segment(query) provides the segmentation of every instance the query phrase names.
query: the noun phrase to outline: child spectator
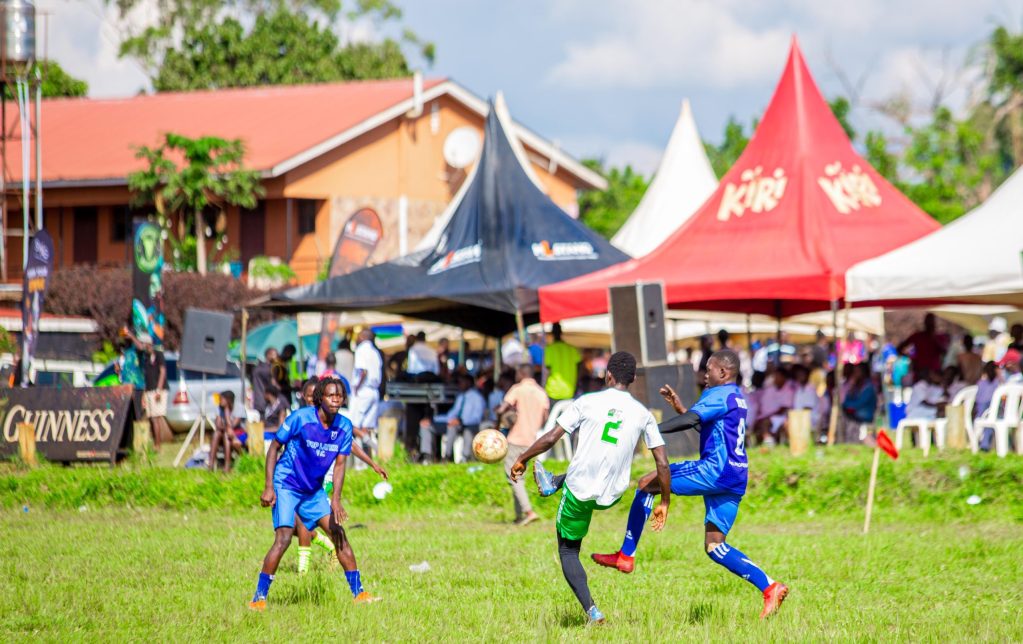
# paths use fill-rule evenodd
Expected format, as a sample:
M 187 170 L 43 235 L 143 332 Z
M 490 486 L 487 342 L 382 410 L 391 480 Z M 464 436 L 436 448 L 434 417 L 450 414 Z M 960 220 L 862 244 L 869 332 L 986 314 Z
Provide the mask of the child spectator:
M 236 451 L 241 453 L 247 442 L 247 436 L 242 419 L 233 415 L 235 403 L 235 394 L 227 389 L 219 394 L 218 414 L 214 422 L 215 428 L 210 450 L 209 465 L 210 471 L 215 471 L 216 467 L 218 450 L 222 448 L 224 452 L 224 461 L 223 472 L 227 472 L 231 469 L 232 453 Z

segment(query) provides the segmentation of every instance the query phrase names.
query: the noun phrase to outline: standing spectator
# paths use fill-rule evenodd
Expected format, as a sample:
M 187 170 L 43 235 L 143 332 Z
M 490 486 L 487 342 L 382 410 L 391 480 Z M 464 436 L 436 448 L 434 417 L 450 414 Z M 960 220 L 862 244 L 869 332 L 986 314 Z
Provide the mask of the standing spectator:
M 324 362 L 324 369 L 319 376 L 313 376 L 303 384 L 302 393 L 303 400 L 302 405 L 309 406 L 315 404 L 310 402 L 311 398 L 311 393 L 307 396 L 308 383 L 314 383 L 321 379 L 333 378 L 339 380 L 345 388 L 345 394 L 347 398 L 351 393 L 351 387 L 349 379 L 338 371 L 336 367 L 336 359 L 334 354 L 328 353 Z
M 730 342 L 730 333 L 725 329 L 723 328 L 718 331 L 717 335 L 718 345 L 718 350 L 732 350 Z
M 540 518 L 532 509 L 523 480 L 512 481 L 511 468 L 526 449 L 535 442 L 538 432 L 546 422 L 550 407 L 548 396 L 535 380 L 532 364 L 524 364 L 519 366 L 517 373 L 518 382 L 510 388 L 497 412 L 499 416 L 512 409 L 516 411 L 516 420 L 508 435 L 508 451 L 504 461 L 505 471 L 512 489 L 517 525 L 524 526 Z M 550 351 L 557 343 L 557 338 L 555 343 L 548 347 L 547 359 L 550 360 Z
M 247 436 L 242 423 L 242 419 L 233 415 L 235 400 L 235 394 L 228 389 L 219 394 L 218 412 L 214 422 L 214 431 L 210 449 L 209 464 L 209 471 L 215 471 L 217 462 L 217 451 L 222 448 L 224 452 L 224 461 L 223 472 L 227 473 L 231 468 L 232 457 L 234 451 L 241 452 L 247 442 Z
M 264 389 L 264 409 L 263 413 L 264 425 L 264 434 L 274 434 L 280 428 L 290 411 L 290 403 L 279 388 L 275 383 L 272 383 Z
M 768 361 L 771 365 L 778 366 L 791 364 L 795 362 L 796 354 L 796 349 L 794 345 L 789 342 L 788 332 L 784 331 L 780 331 L 776 339 L 769 343 L 767 349 L 768 357 Z
M 336 370 L 347 379 L 351 380 L 353 376 L 354 360 L 354 354 L 351 348 L 351 336 L 350 332 L 346 332 L 340 341 L 338 348 L 334 353 Z
M 487 420 L 493 421 L 496 427 L 498 419 L 497 410 L 504 401 L 505 396 L 508 391 L 514 384 L 514 372 L 505 369 L 500 375 L 492 390 L 487 397 Z
M 486 409 L 486 402 L 482 394 L 474 385 L 472 377 L 466 373 L 460 373 L 457 378 L 459 392 L 450 411 L 446 415 L 445 448 L 441 459 L 455 461 L 454 447 L 456 438 L 461 434 L 462 440 L 463 463 L 472 459 L 472 440 L 479 431 Z M 431 429 L 420 428 L 420 452 L 424 459 L 432 458 L 434 441 Z
M 172 434 L 166 420 L 168 397 L 165 359 L 163 351 L 154 347 L 151 337 L 147 334 L 141 334 L 138 339 L 141 345 L 142 352 L 141 356 L 142 366 L 145 382 L 145 393 L 143 399 L 143 403 L 153 431 L 155 445 L 158 450 L 163 440 L 170 440 Z
M 822 330 L 818 329 L 816 333 L 816 341 L 811 350 L 812 356 L 812 365 L 817 368 L 828 368 L 830 361 L 830 344 L 826 335 Z
M 442 382 L 447 382 L 451 376 L 452 362 L 457 368 L 457 354 L 452 354 L 450 347 L 449 340 L 445 337 L 439 339 L 436 353 L 439 365 L 439 370 L 438 374 Z
M 426 335 L 424 331 L 419 331 L 415 336 L 412 346 L 408 348 L 406 372 L 415 380 L 420 381 L 431 380 L 435 381 L 440 379 L 441 368 L 437 351 L 428 345 L 426 341 Z
M 965 333 L 962 339 L 962 349 L 957 358 L 957 365 L 961 373 L 963 380 L 969 385 L 977 384 L 981 376 L 982 369 L 984 364 L 981 358 L 974 349 L 974 339 L 969 333 Z
M 752 344 L 750 348 L 752 352 L 751 367 L 754 374 L 766 374 L 768 367 L 768 353 L 766 344 L 757 339 Z
M 530 356 L 530 360 L 534 367 L 538 369 L 542 369 L 544 364 L 544 345 L 542 335 L 538 333 L 534 333 L 531 337 L 531 341 L 528 348 Z
M 912 347 L 911 362 L 911 368 L 915 374 L 927 372 L 940 372 L 942 365 L 942 361 L 946 348 L 946 341 L 936 333 L 936 319 L 933 313 L 926 313 L 924 320 L 924 328 L 914 333 L 896 348 L 901 355 L 906 352 L 908 348 Z
M 287 344 L 283 348 L 280 353 L 277 361 L 272 365 L 271 372 L 278 390 L 290 404 L 292 400 L 293 386 L 293 380 L 292 376 L 293 368 L 293 361 L 296 350 L 295 346 L 291 344 Z
M 575 348 L 562 340 L 562 331 L 560 323 L 555 323 L 552 328 L 553 342 L 545 348 L 544 361 L 548 371 L 545 388 L 548 396 L 555 401 L 571 399 L 575 396 L 578 380 L 581 357 L 580 352 Z M 532 444 L 535 437 L 522 443 L 526 447 Z
M 264 408 L 265 392 L 267 387 L 275 381 L 272 372 L 272 365 L 278 361 L 278 353 L 276 349 L 272 348 L 267 348 L 264 355 L 266 360 L 258 364 L 253 368 L 251 376 L 252 380 L 252 395 L 253 407 L 258 408 L 261 413 Z
M 502 345 L 501 350 L 502 363 L 508 366 L 515 367 L 522 363 L 525 359 L 526 351 L 516 334 L 513 333 Z
M 981 359 L 985 362 L 998 362 L 1003 356 L 1011 342 L 1011 336 L 1006 332 L 1007 328 L 1007 323 L 1005 319 L 999 316 L 995 316 L 989 324 L 988 335 L 989 341 L 985 344 Z
M 699 345 L 700 357 L 697 369 L 697 383 L 703 383 L 707 368 L 707 364 L 713 351 L 713 339 L 709 334 L 705 334 L 700 337 Z
M 1008 347 L 1010 349 L 1014 349 L 1023 354 L 1023 324 L 1016 323 L 1011 326 L 1010 333 L 1010 343 Z
M 844 417 L 843 428 L 837 437 L 841 442 L 852 443 L 860 442 L 860 430 L 862 425 L 873 423 L 877 406 L 877 393 L 870 378 L 868 365 L 861 364 L 855 366 L 850 375 L 849 382 L 850 386 L 842 401 L 842 409 Z
M 359 343 L 356 347 L 352 385 L 353 393 L 350 405 L 350 419 L 353 425 L 355 437 L 359 440 L 363 449 L 368 453 L 370 445 L 374 439 L 378 415 L 383 364 L 379 353 L 373 342 L 375 335 L 370 329 L 363 329 L 359 335 Z
M 852 331 L 849 331 L 846 338 L 838 342 L 838 350 L 840 362 L 851 364 L 858 364 L 864 361 L 866 356 L 865 345 L 861 340 L 857 339 Z

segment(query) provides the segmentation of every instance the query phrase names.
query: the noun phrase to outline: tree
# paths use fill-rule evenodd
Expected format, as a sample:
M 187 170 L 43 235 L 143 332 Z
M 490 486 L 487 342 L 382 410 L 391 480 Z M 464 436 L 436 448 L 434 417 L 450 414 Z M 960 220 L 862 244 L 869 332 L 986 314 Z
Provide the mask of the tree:
M 405 30 L 399 40 L 384 38 L 374 42 L 342 42 L 335 31 L 338 27 L 364 21 L 376 24 L 401 20 L 401 10 L 389 0 L 357 0 L 350 11 L 342 11 L 341 0 L 157 0 L 160 10 L 157 20 L 134 29 L 126 18 L 143 0 L 116 0 L 127 34 L 121 44 L 120 55 L 135 58 L 147 69 L 155 89 L 163 91 L 403 77 L 412 73 L 401 44 L 413 46 L 427 62 L 432 62 L 435 54 L 434 44 L 422 41 L 412 30 Z
M 41 94 L 45 98 L 68 97 L 85 97 L 89 91 L 87 82 L 76 78 L 67 73 L 55 60 L 38 61 L 29 72 L 29 79 L 34 79 L 37 68 L 42 78 Z M 4 89 L 6 95 L 9 100 L 14 100 L 15 96 L 13 88 L 9 83 Z
M 828 104 L 833 114 L 839 122 L 850 141 L 855 141 L 857 134 L 849 121 L 850 114 L 852 106 L 849 100 L 841 95 L 828 102 Z
M 207 273 L 206 238 L 215 237 L 217 248 L 222 248 L 226 237 L 226 220 L 223 207 L 229 204 L 254 209 L 258 198 L 264 194 L 258 172 L 243 167 L 244 147 L 240 140 L 227 140 L 210 136 L 192 139 L 177 134 L 167 133 L 163 144 L 155 148 L 144 146 L 137 150 L 136 157 L 146 161 L 147 167 L 128 176 L 128 183 L 135 205 L 153 205 L 157 214 L 156 219 L 171 245 L 174 265 L 177 270 L 196 270 L 201 274 Z M 221 209 L 212 225 L 207 219 L 210 207 Z M 180 167 L 177 159 L 184 160 Z
M 630 165 L 626 165 L 624 169 L 613 168 L 605 173 L 602 161 L 589 159 L 583 162 L 587 167 L 605 175 L 608 181 L 608 188 L 603 191 L 591 191 L 583 193 L 579 198 L 580 220 L 605 238 L 610 239 L 622 226 L 638 205 L 649 184 L 648 180 L 639 173 L 634 171 Z
M 723 141 L 717 145 L 705 142 L 704 145 L 708 158 L 715 173 L 719 179 L 731 168 L 741 155 L 749 141 L 750 136 L 757 126 L 758 121 L 754 120 L 749 135 L 746 134 L 744 127 L 734 116 L 730 116 L 725 126 Z

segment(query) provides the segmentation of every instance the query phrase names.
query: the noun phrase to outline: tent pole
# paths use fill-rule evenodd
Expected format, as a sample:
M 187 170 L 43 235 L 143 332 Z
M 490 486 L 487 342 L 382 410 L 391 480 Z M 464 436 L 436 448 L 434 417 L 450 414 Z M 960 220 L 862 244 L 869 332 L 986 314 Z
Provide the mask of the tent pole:
M 460 340 L 459 346 L 458 363 L 460 367 L 465 365 L 466 345 L 465 332 L 464 328 L 459 328 Z
M 836 438 L 841 402 L 841 398 L 840 394 L 842 382 L 842 372 L 841 355 L 838 349 L 838 300 L 832 300 L 831 306 L 833 329 L 833 336 L 834 348 L 836 356 L 835 379 L 835 385 L 832 394 L 832 406 L 829 420 L 828 439 L 828 446 L 834 445 Z
M 778 345 L 779 355 L 778 359 L 780 364 L 781 360 L 782 330 L 782 304 L 780 300 L 776 300 L 775 305 L 775 316 L 777 321 L 776 340 Z
M 500 363 L 501 359 L 500 351 L 501 347 L 501 338 L 495 336 L 494 359 L 494 382 L 496 383 L 500 375 L 501 365 Z
M 519 340 L 525 350 L 527 343 L 524 322 L 523 316 L 520 307 L 516 305 L 515 317 Z
M 246 348 L 247 341 L 248 311 L 244 306 L 241 311 L 241 325 L 240 356 L 241 388 L 240 392 L 241 404 L 245 409 L 246 393 L 246 377 L 247 355 Z M 257 401 L 253 401 L 253 407 Z
M 751 323 L 751 314 L 747 313 L 746 316 L 746 327 L 747 345 L 747 349 L 750 354 L 750 357 L 752 361 L 752 355 L 753 349 L 752 345 L 753 343 Z

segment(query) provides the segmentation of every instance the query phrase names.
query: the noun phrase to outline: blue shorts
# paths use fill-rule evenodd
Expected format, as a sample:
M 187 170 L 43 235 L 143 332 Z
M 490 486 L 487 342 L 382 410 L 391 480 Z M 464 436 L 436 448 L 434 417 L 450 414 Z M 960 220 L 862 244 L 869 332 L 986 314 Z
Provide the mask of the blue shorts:
M 313 530 L 317 525 L 319 520 L 331 513 L 330 503 L 325 491 L 321 488 L 313 492 L 303 493 L 275 484 L 276 501 L 272 511 L 274 530 L 283 527 L 294 527 L 296 513 L 306 529 Z
M 681 496 L 703 496 L 705 505 L 705 523 L 711 523 L 725 534 L 729 532 L 736 519 L 742 495 L 721 488 L 717 482 L 717 476 L 712 474 L 698 461 L 684 461 L 670 464 L 671 478 L 671 493 Z

